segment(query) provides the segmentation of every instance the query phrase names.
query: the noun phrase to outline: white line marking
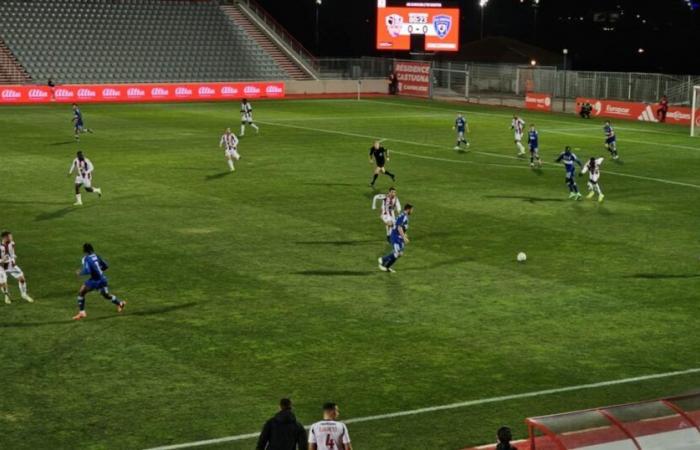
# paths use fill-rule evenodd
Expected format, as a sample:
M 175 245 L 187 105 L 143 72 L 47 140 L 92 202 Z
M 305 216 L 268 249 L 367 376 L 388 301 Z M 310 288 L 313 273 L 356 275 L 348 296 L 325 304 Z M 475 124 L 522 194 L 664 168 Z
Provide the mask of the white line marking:
M 284 124 L 274 122 L 258 121 L 258 123 L 275 126 L 332 134 L 375 140 L 390 141 L 411 145 L 442 149 L 447 147 L 441 145 L 415 142 L 400 139 L 388 138 L 334 130 L 329 130 L 298 125 Z M 700 189 L 700 185 L 658 178 L 608 171 L 604 171 L 607 174 L 648 181 L 652 181 L 667 184 Z M 466 161 L 420 155 L 392 150 L 392 152 L 406 156 L 423 159 L 464 164 L 487 165 L 510 167 L 517 167 L 510 165 L 501 165 L 490 163 L 483 163 L 471 161 Z M 512 160 L 521 160 L 521 158 L 495 153 L 471 150 L 471 153 Z M 559 166 L 558 164 L 547 162 L 543 163 L 549 166 Z
M 685 370 L 647 375 L 629 378 L 572 386 L 487 398 L 416 409 L 349 419 L 344 421 L 347 424 L 375 421 L 434 412 L 487 404 L 569 392 L 638 382 L 698 373 L 700 372 L 700 368 L 692 368 Z M 173 450 L 211 445 L 256 438 L 260 433 L 244 434 L 194 442 L 155 447 L 146 450 Z

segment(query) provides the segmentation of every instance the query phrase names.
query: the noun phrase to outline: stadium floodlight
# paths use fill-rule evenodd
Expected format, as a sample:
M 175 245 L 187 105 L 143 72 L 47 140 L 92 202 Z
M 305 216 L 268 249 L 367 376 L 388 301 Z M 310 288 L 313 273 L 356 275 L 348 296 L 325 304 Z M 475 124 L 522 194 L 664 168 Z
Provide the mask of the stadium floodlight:
M 691 107 L 691 136 L 695 137 L 700 135 L 700 85 L 698 86 L 694 86 L 693 91 Z
M 489 0 L 479 0 L 479 4 L 481 11 L 480 35 L 480 39 L 484 39 L 484 10 Z
M 479 5 L 482 8 L 484 8 L 487 4 L 489 0 L 480 0 Z

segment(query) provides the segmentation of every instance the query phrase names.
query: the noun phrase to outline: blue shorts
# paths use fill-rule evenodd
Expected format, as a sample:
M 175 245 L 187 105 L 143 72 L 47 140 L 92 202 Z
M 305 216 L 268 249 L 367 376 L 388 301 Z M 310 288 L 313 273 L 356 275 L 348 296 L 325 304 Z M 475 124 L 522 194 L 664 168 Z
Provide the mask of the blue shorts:
M 397 255 L 403 252 L 405 245 L 404 241 L 400 240 L 392 240 L 391 244 L 395 255 Z
M 107 278 L 103 278 L 98 280 L 90 279 L 86 280 L 84 284 L 89 290 L 102 290 L 107 288 L 108 284 Z
M 566 179 L 567 181 L 574 178 L 575 176 L 575 168 L 571 168 L 573 169 L 567 169 L 566 172 Z
M 75 123 L 75 128 L 83 128 L 84 126 L 83 122 L 81 121 Z
M 530 148 L 530 152 L 537 153 L 538 151 L 538 146 L 532 146 L 531 144 Z
M 605 143 L 608 145 L 612 144 L 616 142 L 616 137 L 613 136 L 613 137 L 606 138 Z

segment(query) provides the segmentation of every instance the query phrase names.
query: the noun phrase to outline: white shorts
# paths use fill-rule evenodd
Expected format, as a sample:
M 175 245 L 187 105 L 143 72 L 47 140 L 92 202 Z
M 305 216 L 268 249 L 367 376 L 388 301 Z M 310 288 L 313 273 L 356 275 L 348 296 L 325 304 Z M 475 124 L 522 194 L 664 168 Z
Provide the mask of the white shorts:
M 225 156 L 228 158 L 236 159 L 236 160 L 240 159 L 240 156 L 236 149 L 229 149 L 225 151 Z
M 596 184 L 597 183 L 600 176 L 600 174 L 596 174 L 598 175 L 590 175 L 589 177 L 589 181 L 594 184 Z
M 75 180 L 75 184 L 79 185 L 83 185 L 84 187 L 89 188 L 91 187 L 91 177 L 88 177 L 76 176 Z
M 20 267 L 16 266 L 13 267 L 9 269 L 0 269 L 0 282 L 5 283 L 7 279 L 8 274 L 12 276 L 13 278 L 18 279 L 24 276 L 23 272 Z M 1 279 L 4 278 L 4 281 Z
M 381 221 L 387 226 L 392 225 L 395 223 L 395 219 L 393 215 L 388 214 L 384 214 L 380 216 Z
M 514 139 L 516 142 L 520 142 L 522 140 L 523 134 L 521 133 L 515 133 L 514 135 Z
M 243 114 L 241 120 L 242 123 L 252 124 L 253 120 L 252 114 Z

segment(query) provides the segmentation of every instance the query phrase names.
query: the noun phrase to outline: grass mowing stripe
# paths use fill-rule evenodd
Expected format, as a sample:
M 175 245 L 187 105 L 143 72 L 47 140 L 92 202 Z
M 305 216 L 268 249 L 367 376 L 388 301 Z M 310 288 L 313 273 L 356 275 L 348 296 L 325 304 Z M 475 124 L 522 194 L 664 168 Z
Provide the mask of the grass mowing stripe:
M 632 383 L 657 379 L 699 373 L 700 368 L 692 368 L 686 370 L 646 375 L 636 377 L 571 386 L 536 391 L 460 402 L 391 413 L 368 416 L 348 419 L 343 422 L 348 424 L 375 421 L 415 415 L 479 405 L 555 394 Z M 150 448 L 146 450 L 173 450 L 211 445 L 256 438 L 260 433 L 249 433 L 238 435 L 199 441 Z
M 377 139 L 383 141 L 388 140 L 405 144 L 435 148 L 444 148 L 444 146 L 433 144 L 414 142 L 400 139 L 388 138 L 383 138 L 355 133 L 301 126 L 300 125 L 282 124 L 274 122 L 258 121 L 259 123 L 267 125 L 284 127 L 317 132 L 370 139 Z M 673 185 L 700 189 L 700 185 L 659 178 L 628 174 L 611 171 L 606 171 L 605 173 L 618 176 Z M 469 164 L 465 161 L 419 155 L 405 152 L 393 151 L 396 153 L 411 157 L 447 162 Z M 472 153 L 488 156 L 515 160 L 519 160 L 522 158 L 494 153 L 478 151 L 472 151 Z M 547 165 L 558 166 L 556 163 L 543 162 Z M 496 164 L 480 163 L 483 165 L 498 165 Z M 500 165 L 498 166 L 515 167 L 508 165 Z

